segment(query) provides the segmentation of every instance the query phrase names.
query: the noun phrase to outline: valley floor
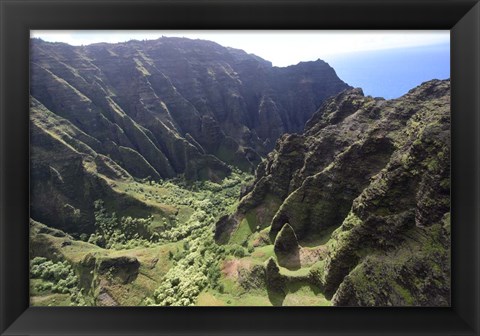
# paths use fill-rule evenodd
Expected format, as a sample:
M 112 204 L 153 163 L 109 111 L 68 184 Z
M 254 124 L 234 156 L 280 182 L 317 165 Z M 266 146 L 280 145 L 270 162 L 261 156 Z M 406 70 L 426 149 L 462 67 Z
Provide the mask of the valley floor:
M 159 182 L 143 181 L 108 181 L 114 190 L 142 202 L 145 208 L 126 207 L 117 212 L 112 211 L 115 199 L 100 200 L 96 202 L 96 231 L 89 236 L 84 234 L 76 237 L 31 220 L 31 305 L 36 306 L 66 306 L 89 305 L 101 306 L 178 305 L 219 306 L 319 306 L 331 305 L 320 289 L 309 281 L 322 262 L 323 245 L 301 248 L 301 267 L 294 271 L 280 266 L 279 271 L 286 284 L 284 292 L 272 291 L 267 283 L 266 264 L 270 258 L 276 259 L 273 245 L 268 238 L 268 232 L 245 224 L 238 227 L 227 244 L 219 245 L 214 240 L 214 225 L 221 216 L 234 213 L 238 204 L 242 187 L 252 182 L 253 176 L 236 170 L 230 177 L 217 184 L 210 182 L 196 182 L 188 184 L 179 179 Z

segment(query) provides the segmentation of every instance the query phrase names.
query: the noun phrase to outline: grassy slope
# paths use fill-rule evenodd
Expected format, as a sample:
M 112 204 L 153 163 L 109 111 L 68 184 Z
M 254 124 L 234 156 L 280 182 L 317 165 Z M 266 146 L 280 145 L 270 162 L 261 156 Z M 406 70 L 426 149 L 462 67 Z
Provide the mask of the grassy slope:
M 50 234 L 37 234 L 36 239 L 40 239 L 46 250 L 52 250 L 77 269 L 87 255 L 92 254 L 97 258 L 112 259 L 123 256 L 134 257 L 140 262 L 139 272 L 135 280 L 127 284 L 110 283 L 102 278 L 102 288 L 120 305 L 132 306 L 150 304 L 159 304 L 179 305 L 192 304 L 207 306 L 268 306 L 273 304 L 264 284 L 257 288 L 244 288 L 239 283 L 238 274 L 226 274 L 221 270 L 226 261 L 239 261 L 240 269 L 244 277 L 242 281 L 248 283 L 252 266 L 263 266 L 267 259 L 275 256 L 272 245 L 265 242 L 269 232 L 258 230 L 255 216 L 247 216 L 232 237 L 229 244 L 221 247 L 213 243 L 213 226 L 217 218 L 226 213 L 231 213 L 236 207 L 240 186 L 249 181 L 252 177 L 245 174 L 235 174 L 220 185 L 205 182 L 186 185 L 181 181 L 155 182 L 123 181 L 109 181 L 111 186 L 119 193 L 123 193 L 144 203 L 152 212 L 147 214 L 144 209 L 132 208 L 121 209 L 116 215 L 121 216 L 144 217 L 153 215 L 150 229 L 160 233 L 161 238 L 158 243 L 149 243 L 128 249 L 107 249 L 69 237 L 56 237 Z M 281 273 L 290 279 L 287 290 L 287 295 L 282 299 L 284 305 L 325 305 L 329 304 L 317 287 L 305 281 L 310 269 L 306 267 L 295 272 L 282 268 Z M 42 279 L 32 279 L 31 284 L 32 305 L 71 305 L 68 295 L 53 293 L 47 290 L 38 290 L 38 284 Z M 110 203 L 115 200 L 105 200 L 106 208 L 114 208 Z M 181 279 L 179 285 L 174 284 L 175 278 Z M 197 279 L 197 282 L 188 283 L 188 279 Z M 171 290 L 173 294 L 163 295 Z M 206 281 L 204 285 L 199 285 L 202 281 Z

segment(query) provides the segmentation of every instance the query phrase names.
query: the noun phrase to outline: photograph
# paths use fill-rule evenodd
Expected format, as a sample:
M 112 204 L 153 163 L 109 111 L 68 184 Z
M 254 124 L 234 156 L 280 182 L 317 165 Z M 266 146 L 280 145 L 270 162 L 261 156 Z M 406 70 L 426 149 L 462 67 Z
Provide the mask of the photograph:
M 449 30 L 30 30 L 29 53 L 29 297 L 31 306 L 214 306 L 451 307 L 451 116 L 451 47 Z

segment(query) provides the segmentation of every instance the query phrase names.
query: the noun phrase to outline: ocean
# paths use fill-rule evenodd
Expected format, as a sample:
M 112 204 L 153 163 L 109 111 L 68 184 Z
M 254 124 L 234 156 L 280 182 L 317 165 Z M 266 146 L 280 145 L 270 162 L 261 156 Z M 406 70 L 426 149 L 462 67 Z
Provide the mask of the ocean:
M 326 57 L 325 61 L 333 67 L 340 78 L 351 86 L 363 88 L 364 94 L 388 99 L 400 97 L 419 84 L 432 79 L 450 79 L 450 44 L 444 44 L 428 46 L 361 52 Z

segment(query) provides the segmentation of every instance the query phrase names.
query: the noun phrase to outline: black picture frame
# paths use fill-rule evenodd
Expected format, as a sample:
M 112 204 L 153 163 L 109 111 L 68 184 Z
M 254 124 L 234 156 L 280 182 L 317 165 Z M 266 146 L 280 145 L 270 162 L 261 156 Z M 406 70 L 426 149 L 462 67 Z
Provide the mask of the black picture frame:
M 479 335 L 480 280 L 479 276 L 480 214 L 480 3 L 472 0 L 422 0 L 418 1 L 338 0 L 227 1 L 211 0 L 198 1 L 116 0 L 0 0 L 1 49 L 0 180 L 0 335 L 172 335 L 176 334 L 209 335 L 311 335 Z M 221 308 L 148 308 L 92 308 L 29 307 L 28 280 L 29 156 L 29 33 L 30 29 L 446 29 L 451 30 L 452 141 L 452 307 L 446 308 Z

